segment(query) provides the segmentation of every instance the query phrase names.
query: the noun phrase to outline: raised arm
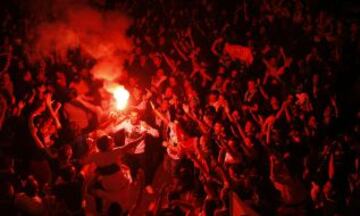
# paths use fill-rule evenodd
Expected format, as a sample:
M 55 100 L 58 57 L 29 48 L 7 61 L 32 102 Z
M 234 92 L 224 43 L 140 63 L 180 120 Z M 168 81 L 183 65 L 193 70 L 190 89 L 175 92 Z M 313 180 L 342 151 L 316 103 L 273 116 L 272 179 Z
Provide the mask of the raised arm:
M 153 111 L 158 118 L 162 121 L 164 122 L 164 124 L 168 125 L 170 123 L 168 119 L 156 109 L 154 104 L 152 103 L 154 102 L 150 102 L 151 108 L 152 106 Z
M 96 114 L 98 119 L 100 119 L 103 114 L 103 110 L 100 107 L 93 104 L 85 100 L 83 97 L 80 96 L 75 99 L 85 107 Z
M 46 97 L 46 104 L 51 116 L 53 119 L 55 123 L 57 129 L 60 129 L 61 128 L 61 124 L 59 119 L 57 113 L 61 106 L 61 104 L 59 103 L 57 103 L 57 108 L 56 106 L 55 110 L 53 109 L 52 104 L 52 98 L 51 94 L 47 94 Z
M 34 140 L 35 144 L 40 148 L 45 149 L 45 145 L 44 144 L 40 139 L 37 134 L 37 130 L 39 130 L 35 127 L 34 122 L 35 117 L 41 114 L 45 109 L 45 108 L 43 105 L 38 108 L 32 113 L 31 114 L 28 120 L 28 126 L 31 135 Z
M 175 41 L 172 41 L 172 43 L 175 49 L 183 60 L 186 61 L 188 61 L 188 59 L 184 53 L 182 52 L 178 46 Z

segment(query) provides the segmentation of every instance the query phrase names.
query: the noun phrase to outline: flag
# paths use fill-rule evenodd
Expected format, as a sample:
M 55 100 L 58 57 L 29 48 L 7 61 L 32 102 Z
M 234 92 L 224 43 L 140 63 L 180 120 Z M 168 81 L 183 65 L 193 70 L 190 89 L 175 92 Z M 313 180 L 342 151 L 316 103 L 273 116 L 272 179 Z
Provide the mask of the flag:
M 235 44 L 226 43 L 224 49 L 225 52 L 234 60 L 238 60 L 244 62 L 249 65 L 253 63 L 253 57 L 251 48 L 249 47 L 244 46 Z

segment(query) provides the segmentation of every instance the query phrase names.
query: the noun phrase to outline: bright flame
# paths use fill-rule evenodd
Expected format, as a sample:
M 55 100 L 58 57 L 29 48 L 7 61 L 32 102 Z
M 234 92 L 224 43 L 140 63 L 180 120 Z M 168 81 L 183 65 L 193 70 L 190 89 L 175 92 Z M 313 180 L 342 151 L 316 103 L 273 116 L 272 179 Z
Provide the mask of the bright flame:
M 128 91 L 122 86 L 119 86 L 115 88 L 112 93 L 116 103 L 116 107 L 118 110 L 122 110 L 126 108 L 128 102 L 129 96 L 130 96 Z

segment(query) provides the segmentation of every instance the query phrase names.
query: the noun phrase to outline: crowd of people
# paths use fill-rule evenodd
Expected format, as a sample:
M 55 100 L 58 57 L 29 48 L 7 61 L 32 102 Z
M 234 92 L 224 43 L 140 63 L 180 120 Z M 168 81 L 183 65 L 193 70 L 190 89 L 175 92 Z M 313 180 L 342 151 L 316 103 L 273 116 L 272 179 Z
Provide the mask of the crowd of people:
M 127 33 L 135 46 L 123 65 L 128 78 L 118 81 L 131 93 L 127 110 L 114 114 L 112 95 L 104 90 L 102 81 L 94 78 L 90 72 L 95 60 L 81 56 L 78 49 L 70 49 L 66 59 L 57 59 L 56 54 L 35 62 L 28 55 L 30 45 L 25 36 L 31 29 L 25 28 L 30 18 L 2 8 L 2 26 L 0 40 L 0 89 L 0 211 L 6 215 L 131 215 L 138 203 L 129 209 L 121 202 L 108 202 L 103 194 L 114 187 L 123 188 L 140 182 L 146 193 L 155 197 L 147 211 L 146 215 L 231 215 L 234 200 L 241 200 L 243 208 L 261 215 L 355 215 L 359 210 L 360 193 L 359 158 L 359 114 L 356 106 L 349 108 L 348 98 L 357 100 L 356 88 L 352 86 L 358 77 L 360 35 L 357 22 L 313 3 L 317 1 L 244 0 L 227 3 L 209 0 L 189 1 L 174 1 L 155 0 L 111 2 L 100 10 L 125 10 L 134 21 Z M 152 186 L 153 178 L 160 166 L 167 175 L 166 182 L 159 192 Z M 354 88 L 354 95 L 344 96 L 347 88 Z M 95 210 L 89 211 L 90 199 L 94 200 Z

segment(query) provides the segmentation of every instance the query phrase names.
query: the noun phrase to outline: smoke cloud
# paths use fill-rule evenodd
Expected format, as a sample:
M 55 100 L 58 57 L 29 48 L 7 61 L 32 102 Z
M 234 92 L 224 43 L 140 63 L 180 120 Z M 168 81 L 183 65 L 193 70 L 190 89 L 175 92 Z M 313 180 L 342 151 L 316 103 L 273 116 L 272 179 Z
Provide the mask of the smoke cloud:
M 71 0 L 62 1 L 58 0 L 53 0 L 51 5 L 52 17 L 51 21 L 44 21 L 37 25 L 35 29 L 36 36 L 33 45 L 33 50 L 38 56 L 45 57 L 52 55 L 54 53 L 61 58 L 65 58 L 69 49 L 79 48 L 83 54 L 95 59 L 97 62 L 91 71 L 95 78 L 102 79 L 109 81 L 113 81 L 125 75 L 122 68 L 123 62 L 127 55 L 132 49 L 131 40 L 126 36 L 126 32 L 133 21 L 123 13 L 112 11 L 108 11 L 96 9 L 88 4 L 87 1 Z

